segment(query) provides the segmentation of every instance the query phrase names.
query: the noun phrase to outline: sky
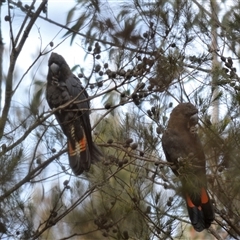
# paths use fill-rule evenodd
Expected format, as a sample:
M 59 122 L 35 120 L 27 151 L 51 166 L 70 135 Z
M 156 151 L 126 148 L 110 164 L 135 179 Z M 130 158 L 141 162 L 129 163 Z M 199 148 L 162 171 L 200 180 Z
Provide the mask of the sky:
M 84 52 L 79 44 L 81 44 L 80 40 L 77 36 L 72 45 L 70 45 L 70 37 L 64 40 L 63 36 L 66 31 L 42 19 L 38 19 L 32 30 L 22 51 L 18 59 L 15 71 L 18 74 L 16 82 L 22 77 L 40 51 L 44 49 L 51 50 L 49 44 L 52 40 L 55 46 L 60 45 L 53 51 L 62 55 L 70 66 L 71 67 L 79 63 L 82 67 L 89 67 L 88 62 L 84 61 Z M 48 0 L 48 18 L 58 23 L 65 24 L 68 11 L 75 5 L 75 0 Z M 4 17 L 8 14 L 6 2 L 2 7 L 2 12 L 1 16 L 2 20 L 2 34 L 5 45 L 4 54 L 4 69 L 8 70 L 10 51 L 10 39 L 9 22 L 4 21 Z M 33 84 L 33 74 L 41 74 L 42 79 L 44 80 L 47 74 L 48 69 L 47 65 L 49 54 L 48 54 L 39 61 L 34 68 L 34 71 L 24 77 L 23 82 L 21 85 L 24 90 L 26 87 Z M 15 34 L 18 32 L 25 15 L 21 10 L 16 8 L 12 10 L 13 16 L 13 30 Z M 113 10 L 124 1 L 116 0 L 106 0 L 106 3 L 110 4 Z M 26 100 L 25 92 L 19 91 L 17 100 L 21 102 Z M 23 5 L 32 3 L 32 1 L 22 1 Z M 28 101 L 30 101 L 31 93 L 28 96 Z M 38 0 L 36 6 L 42 1 Z M 41 15 L 45 17 L 45 13 Z
M 82 67 L 87 66 L 87 62 L 83 61 L 85 54 L 81 47 L 81 41 L 77 36 L 71 46 L 70 41 L 70 37 L 64 38 L 63 36 L 66 32 L 66 30 L 39 18 L 34 25 L 20 54 L 18 58 L 14 72 L 15 74 L 15 85 L 24 77 L 14 97 L 12 106 L 19 106 L 28 104 L 31 100 L 33 95 L 32 89 L 33 84 L 36 79 L 40 79 L 41 81 L 45 81 L 48 70 L 48 60 L 50 53 L 41 58 L 29 72 L 25 77 L 24 75 L 29 67 L 38 55 L 40 51 L 49 51 L 52 49 L 49 44 L 50 42 L 54 43 L 53 51 L 63 56 L 71 68 L 75 65 L 80 64 Z M 47 17 L 56 22 L 65 25 L 67 15 L 70 9 L 74 7 L 76 3 L 74 0 L 49 0 L 48 3 Z M 11 51 L 10 32 L 9 22 L 3 20 L 8 13 L 7 5 L 6 3 L 2 5 L 1 17 L 2 31 L 2 36 L 4 44 L 4 56 L 3 69 L 5 70 L 4 74 L 6 75 L 8 70 Z M 13 18 L 12 23 L 14 36 L 18 33 L 20 27 L 24 19 L 25 15 L 20 9 L 14 8 L 11 12 Z M 26 4 L 30 5 L 32 1 L 22 1 L 23 6 Z M 38 0 L 35 9 L 42 2 Z M 2 98 L 4 99 L 4 89 L 3 87 Z M 2 99 L 1 105 L 3 108 L 4 102 Z M 46 16 L 43 12 L 41 16 L 46 17 Z
M 63 41 L 63 36 L 65 32 L 60 28 L 41 19 L 38 19 L 31 31 L 17 61 L 15 69 L 15 87 L 38 54 L 40 50 L 43 51 L 43 49 L 51 50 L 49 44 L 52 40 L 56 46 L 61 43 L 54 51 L 64 56 L 70 67 L 82 61 L 83 57 L 83 50 L 76 44 L 80 42 L 76 37 L 76 41 L 71 47 L 69 38 Z M 28 86 L 32 86 L 35 79 L 34 73 L 41 78 L 39 79 L 45 82 L 48 70 L 48 60 L 50 53 L 37 62 L 32 71 L 31 71 L 24 77 L 19 89 L 14 96 L 12 104 L 12 110 L 16 106 L 20 108 L 31 100 L 33 95 Z M 70 9 L 75 5 L 75 1 L 69 0 L 49 0 L 48 7 L 48 18 L 58 23 L 65 24 L 67 14 Z M 9 22 L 4 21 L 5 16 L 8 15 L 8 11 L 6 3 L 2 7 L 1 15 L 2 31 L 2 36 L 4 44 L 4 73 L 6 76 L 9 65 L 9 59 L 11 51 Z M 13 31 L 16 36 L 25 16 L 25 14 L 19 9 L 16 8 L 12 10 L 13 21 Z M 31 4 L 32 1 L 22 1 L 23 5 L 27 4 Z M 32 143 L 30 138 L 27 143 L 29 147 Z M 45 111 L 49 109 L 46 103 Z M 37 6 L 42 1 L 37 1 Z M 3 89 L 3 100 L 4 98 L 4 87 Z M 14 118 L 14 114 L 10 117 Z M 46 15 L 40 14 L 44 17 Z M 2 107 L 4 103 L 2 100 Z M 16 112 L 12 111 L 10 112 L 14 113 Z
M 50 42 L 53 41 L 55 46 L 61 42 L 63 38 L 65 31 L 60 28 L 41 19 L 38 19 L 31 32 L 28 38 L 24 48 L 22 52 L 19 57 L 17 64 L 17 68 L 23 74 L 27 69 L 39 51 L 39 49 L 43 49 L 47 47 L 48 51 L 51 49 L 49 45 Z M 85 64 L 82 61 L 84 53 L 79 45 L 79 40 L 77 37 L 75 42 L 70 46 L 70 38 L 68 38 L 55 49 L 54 51 L 64 56 L 64 57 L 70 66 L 73 66 L 81 61 L 81 64 Z M 48 18 L 65 25 L 66 17 L 68 12 L 75 4 L 75 0 L 48 0 Z M 5 2 L 2 7 L 2 32 L 3 40 L 5 44 L 5 58 L 9 59 L 10 52 L 9 47 L 9 35 L 10 37 L 9 28 L 9 22 L 4 21 L 4 18 L 7 14 L 7 6 Z M 13 22 L 13 30 L 16 34 L 21 24 L 25 15 L 22 11 L 16 8 L 12 11 L 14 15 Z M 119 4 L 125 1 L 117 0 L 106 0 L 111 6 L 114 12 L 114 8 L 117 7 L 116 2 Z M 45 75 L 47 71 L 47 63 L 48 55 L 43 63 L 39 63 L 44 70 Z M 29 4 L 33 1 L 31 0 L 26 1 L 22 0 L 23 5 Z M 38 0 L 37 5 L 42 1 Z M 8 61 L 5 61 L 6 65 L 8 65 Z M 44 14 L 41 15 L 45 16 Z
M 36 56 L 40 49 L 42 50 L 47 47 L 50 51 L 51 47 L 50 48 L 49 44 L 52 40 L 54 42 L 54 46 L 56 46 L 62 41 L 65 30 L 62 30 L 58 27 L 43 20 L 38 19 L 31 32 L 28 38 L 23 50 L 20 55 L 18 60 L 16 69 L 19 73 L 19 79 L 25 73 L 31 63 L 33 62 L 34 56 Z M 75 41 L 70 47 L 70 39 L 67 39 L 57 47 L 54 51 L 64 56 L 70 67 L 80 63 L 81 65 L 88 64 L 83 62 L 83 55 L 84 53 L 79 45 L 78 46 L 79 41 Z M 70 9 L 75 5 L 75 1 L 71 0 L 49 0 L 48 7 L 48 18 L 57 22 L 63 24 L 65 23 L 67 14 Z M 5 44 L 4 54 L 6 61 L 4 66 L 8 66 L 8 60 L 10 55 L 9 28 L 9 22 L 4 21 L 4 18 L 7 14 L 7 9 L 6 5 L 3 5 L 2 10 L 2 34 L 3 40 Z M 13 22 L 13 30 L 16 34 L 24 18 L 25 14 L 18 9 L 13 10 L 14 15 Z M 47 75 L 47 62 L 49 55 L 45 57 L 43 62 L 39 61 L 37 65 L 41 70 L 43 74 Z M 23 87 L 32 83 L 31 75 L 27 75 L 23 81 Z M 19 92 L 17 97 L 19 102 L 24 101 L 26 97 L 23 92 Z M 33 1 L 21 1 L 25 4 L 29 4 Z M 114 1 L 108 1 L 111 2 L 116 2 Z
M 47 45 L 53 40 L 55 46 L 64 40 L 63 35 L 67 31 L 56 26 L 41 19 L 38 19 L 31 32 L 28 38 L 22 53 L 19 57 L 18 65 L 25 69 L 32 63 L 33 57 L 31 57 L 36 55 L 39 49 L 43 49 L 48 46 L 48 50 L 52 49 Z M 75 6 L 76 1 L 72 0 L 48 0 L 48 18 L 56 22 L 60 23 L 64 25 L 66 21 L 67 14 L 71 8 Z M 80 41 L 77 37 L 76 40 L 70 47 L 70 38 L 67 38 L 64 42 L 59 45 L 54 51 L 64 56 L 71 67 L 72 66 L 79 63 L 79 59 L 83 59 L 84 58 L 80 55 L 84 53 L 79 45 Z M 6 45 L 5 52 L 6 56 L 9 56 L 9 38 L 10 34 L 9 29 L 9 22 L 4 21 L 4 18 L 7 14 L 7 6 L 5 3 L 2 7 L 2 30 L 3 40 Z M 25 15 L 22 11 L 16 8 L 13 11 L 14 16 L 13 21 L 13 29 L 14 33 L 17 33 L 20 27 Z M 120 3 L 124 1 L 106 0 L 107 4 L 111 4 L 116 2 Z M 23 5 L 28 4 L 30 5 L 32 1 L 22 1 Z M 40 1 L 38 0 L 36 5 L 39 5 Z M 113 9 L 114 11 L 114 5 L 112 5 Z M 45 17 L 44 13 L 41 15 Z
M 89 68 L 91 64 L 88 60 L 84 60 L 85 53 L 81 47 L 81 39 L 77 36 L 71 46 L 70 42 L 71 36 L 67 38 L 62 37 L 66 32 L 66 30 L 39 18 L 32 29 L 22 50 L 18 58 L 15 71 L 18 74 L 16 78 L 16 84 L 25 73 L 36 57 L 39 53 L 39 51 L 48 50 L 48 51 L 52 49 L 49 44 L 50 42 L 54 43 L 53 51 L 63 56 L 71 68 L 76 65 L 79 65 L 84 68 Z M 47 17 L 56 22 L 65 25 L 67 15 L 70 9 L 71 9 L 75 6 L 76 2 L 75 0 L 48 0 L 48 6 Z M 30 72 L 24 78 L 21 84 L 21 88 L 26 90 L 29 85 L 32 86 L 34 81 L 34 74 L 39 75 L 43 80 L 46 78 L 48 69 L 47 65 L 50 54 L 49 54 L 41 58 Z M 4 21 L 4 17 L 8 14 L 7 4 L 5 3 L 2 7 L 1 17 L 2 25 L 2 32 L 3 42 L 5 43 L 4 56 L 4 69 L 7 71 L 9 64 L 9 60 L 11 47 L 10 40 L 10 33 L 9 22 Z M 13 22 L 13 33 L 16 35 L 24 19 L 25 15 L 19 8 L 15 8 L 12 10 Z M 15 101 L 24 102 L 27 100 L 29 102 L 31 98 L 31 93 L 26 97 L 24 91 L 19 91 Z M 115 4 L 116 3 L 120 4 L 125 1 L 106 0 L 105 5 L 107 7 L 109 3 L 114 12 Z M 26 4 L 30 5 L 32 1 L 22 1 L 23 6 Z M 42 2 L 38 0 L 35 9 Z M 46 17 L 46 16 L 43 12 L 40 16 Z M 76 19 L 80 16 L 76 15 Z M 4 98 L 4 91 L 3 96 Z
M 88 63 L 84 59 L 85 53 L 79 45 L 81 44 L 80 40 L 77 36 L 73 44 L 70 46 L 70 38 L 64 40 L 63 36 L 66 31 L 42 19 L 38 19 L 36 22 L 29 35 L 23 49 L 18 58 L 15 69 L 15 86 L 23 76 L 38 54 L 44 49 L 51 50 L 49 43 L 52 41 L 57 48 L 53 51 L 63 56 L 67 62 L 70 68 L 77 64 L 84 66 L 89 67 Z M 41 77 L 39 79 L 45 82 L 48 70 L 48 60 L 50 53 L 39 60 L 31 71 L 24 77 L 19 89 L 14 96 L 11 107 L 14 109 L 23 106 L 23 109 L 31 99 L 33 95 L 29 86 L 33 86 L 35 78 L 34 74 Z M 75 6 L 75 1 L 71 0 L 48 0 L 48 18 L 58 23 L 65 24 L 67 15 L 70 9 Z M 9 22 L 4 21 L 5 16 L 8 15 L 8 11 L 6 3 L 2 7 L 1 15 L 2 31 L 2 37 L 5 44 L 4 49 L 4 70 L 6 75 L 9 65 L 9 59 L 11 51 Z M 24 19 L 25 15 L 20 9 L 15 8 L 11 11 L 13 19 L 12 21 L 14 34 L 16 35 Z M 23 5 L 28 4 L 30 5 L 32 1 L 22 1 Z M 45 111 L 50 109 L 44 99 L 45 107 Z M 42 1 L 37 1 L 36 8 Z M 11 117 L 15 117 L 15 111 L 10 111 L 14 113 Z M 100 102 L 98 98 L 98 103 L 103 107 Z M 4 87 L 3 89 L 3 100 L 4 98 Z M 93 102 L 92 106 L 97 107 Z M 45 18 L 45 14 L 40 14 Z M 2 100 L 2 107 L 4 103 Z
M 53 40 L 55 46 L 63 40 L 63 36 L 65 32 L 60 30 L 60 28 L 41 19 L 38 19 L 31 32 L 29 35 L 26 43 L 21 54 L 20 54 L 17 65 L 22 67 L 20 68 L 25 69 L 32 63 L 33 56 L 36 56 L 40 49 L 44 49 L 48 46 L 48 50 L 52 49 L 47 45 Z M 75 5 L 75 1 L 70 0 L 66 1 L 60 0 L 50 0 L 48 4 L 48 18 L 52 20 L 63 24 L 65 23 L 67 14 L 70 9 Z M 2 30 L 3 40 L 5 44 L 5 56 L 9 56 L 9 38 L 10 34 L 9 27 L 9 22 L 4 21 L 4 18 L 7 14 L 7 9 L 6 5 L 3 5 L 2 12 Z M 75 61 L 78 59 L 76 59 L 79 48 L 76 44 L 70 45 L 69 39 L 66 39 L 55 51 L 63 55 L 69 56 L 75 56 Z M 22 11 L 18 9 L 13 9 L 13 29 L 14 33 L 17 33 L 20 27 L 25 15 Z M 30 1 L 22 1 L 23 5 L 32 3 Z M 74 57 L 69 57 L 68 61 L 69 60 L 74 59 Z M 44 13 L 41 15 L 45 17 Z

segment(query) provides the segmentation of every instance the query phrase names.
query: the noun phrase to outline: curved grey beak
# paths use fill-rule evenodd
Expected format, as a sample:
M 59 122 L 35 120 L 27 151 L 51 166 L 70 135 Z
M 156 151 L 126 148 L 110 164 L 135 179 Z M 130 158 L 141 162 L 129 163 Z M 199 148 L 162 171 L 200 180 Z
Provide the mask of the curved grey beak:
M 195 114 L 190 117 L 189 125 L 191 126 L 195 126 L 198 122 L 198 118 L 199 120 L 198 115 L 198 113 Z
M 58 74 L 59 70 L 59 66 L 57 64 L 53 63 L 49 66 L 49 67 L 53 74 L 56 75 Z

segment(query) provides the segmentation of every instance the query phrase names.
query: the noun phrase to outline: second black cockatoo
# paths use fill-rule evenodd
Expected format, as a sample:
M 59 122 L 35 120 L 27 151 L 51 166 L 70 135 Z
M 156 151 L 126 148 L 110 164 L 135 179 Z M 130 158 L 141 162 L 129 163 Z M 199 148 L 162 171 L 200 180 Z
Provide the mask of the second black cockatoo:
M 172 171 L 180 178 L 182 185 L 182 194 L 186 201 L 189 217 L 193 226 L 196 231 L 200 232 L 205 229 L 209 228 L 214 218 L 214 211 L 213 206 L 206 188 L 207 188 L 206 169 L 206 160 L 202 145 L 196 130 L 196 125 L 198 122 L 198 111 L 196 107 L 190 103 L 181 103 L 173 109 L 169 120 L 167 128 L 162 137 L 162 145 L 167 161 L 173 164 L 172 167 Z
M 49 69 L 47 78 L 46 97 L 50 108 L 57 108 L 62 105 L 68 105 L 60 110 L 54 113 L 57 120 L 67 138 L 68 144 L 68 150 L 69 162 L 74 174 L 79 175 L 85 171 L 89 171 L 91 163 L 99 161 L 102 156 L 102 154 L 92 140 L 90 118 L 89 120 L 90 109 L 90 105 L 87 92 L 83 87 L 80 81 L 71 71 L 68 65 L 63 57 L 56 53 L 52 53 L 49 59 L 48 64 Z M 73 101 L 69 104 L 66 104 L 71 101 Z

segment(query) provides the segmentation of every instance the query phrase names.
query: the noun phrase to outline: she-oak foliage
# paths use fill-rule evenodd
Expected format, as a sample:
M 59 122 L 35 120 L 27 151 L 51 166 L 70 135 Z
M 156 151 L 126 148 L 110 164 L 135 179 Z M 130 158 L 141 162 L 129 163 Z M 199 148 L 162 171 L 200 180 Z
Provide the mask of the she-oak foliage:
M 1 239 L 186 239 L 240 239 L 240 210 L 239 180 L 240 172 L 239 149 L 239 102 L 240 102 L 238 69 L 239 51 L 239 37 L 238 28 L 240 5 L 236 2 L 226 10 L 220 2 L 218 6 L 214 0 L 207 5 L 194 0 L 160 1 L 121 1 L 117 2 L 92 0 L 76 1 L 76 6 L 70 10 L 63 25 L 48 18 L 47 0 L 43 1 L 38 5 L 33 1 L 28 5 L 20 1 L 0 1 L 8 10 L 4 19 L 9 25 L 11 46 L 9 47 L 10 59 L 8 69 L 4 73 L 1 88 L 4 98 L 1 99 L 0 134 L 1 141 L 0 160 L 1 173 L 0 204 L 0 227 Z M 92 132 L 94 142 L 101 148 L 104 158 L 101 162 L 91 167 L 89 171 L 77 177 L 72 173 L 67 160 L 66 140 L 53 115 L 62 107 L 51 110 L 47 107 L 45 95 L 47 60 L 52 51 L 59 53 L 54 37 L 48 46 L 42 46 L 29 70 L 35 74 L 30 76 L 29 71 L 14 79 L 19 53 L 24 54 L 24 47 L 33 26 L 39 18 L 64 29 L 63 37 L 70 37 L 71 44 L 79 43 L 79 64 L 71 67 L 78 76 L 90 97 Z M 162 134 L 167 125 L 170 111 L 180 102 L 190 102 L 198 108 L 200 120 L 198 130 L 206 158 L 206 172 L 209 194 L 214 206 L 215 220 L 209 229 L 198 234 L 192 230 L 181 194 L 181 186 L 178 177 L 173 175 L 170 169 L 171 164 L 166 161 L 161 146 Z M 212 104 L 217 101 L 221 111 L 217 122 L 211 120 Z M 20 14 L 23 18 L 16 34 L 15 14 Z M 19 96 L 23 91 L 28 94 L 29 102 L 19 102 Z M 43 74 L 36 70 L 37 59 L 42 62 Z M 26 90 L 27 75 L 33 79 Z M 92 62 L 86 67 L 82 61 Z M 213 76 L 218 81 L 212 83 Z

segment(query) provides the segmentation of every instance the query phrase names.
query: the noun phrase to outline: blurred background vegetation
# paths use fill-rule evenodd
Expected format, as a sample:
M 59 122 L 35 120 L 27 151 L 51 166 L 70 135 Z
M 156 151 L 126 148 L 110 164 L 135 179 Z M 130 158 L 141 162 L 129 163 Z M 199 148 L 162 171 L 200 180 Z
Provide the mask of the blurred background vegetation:
M 1 78 L 0 87 L 0 137 L 1 141 L 0 156 L 0 229 L 1 239 L 181 239 L 240 239 L 240 160 L 239 155 L 240 143 L 239 116 L 240 88 L 239 84 L 240 36 L 239 28 L 240 16 L 240 1 L 154 0 L 109 1 L 105 0 L 78 0 L 68 13 L 63 23 L 55 21 L 48 16 L 48 7 L 51 3 L 46 0 L 25 2 L 9 0 L 1 0 L 0 4 L 2 9 L 2 21 L 8 22 L 9 38 L 10 45 L 6 47 L 2 34 L 0 45 Z M 69 167 L 66 151 L 66 140 L 46 102 L 45 95 L 47 60 L 52 51 L 58 52 L 61 42 L 56 43 L 54 33 L 49 44 L 40 47 L 23 74 L 19 74 L 19 55 L 25 55 L 26 42 L 38 20 L 44 21 L 48 26 L 54 25 L 59 27 L 62 39 L 70 38 L 69 50 L 76 43 L 79 47 L 79 58 L 76 63 L 70 66 L 86 88 L 91 98 L 93 137 L 104 154 L 104 161 L 91 167 L 90 171 L 77 177 L 73 175 Z M 161 149 L 161 136 L 167 124 L 170 112 L 177 103 L 191 101 L 199 110 L 200 123 L 198 131 L 206 153 L 209 192 L 213 200 L 216 213 L 216 219 L 210 228 L 201 233 L 196 233 L 190 224 L 184 201 L 181 197 L 179 181 L 172 173 Z M 37 29 L 44 40 L 43 29 Z M 67 62 L 72 57 L 63 55 Z

